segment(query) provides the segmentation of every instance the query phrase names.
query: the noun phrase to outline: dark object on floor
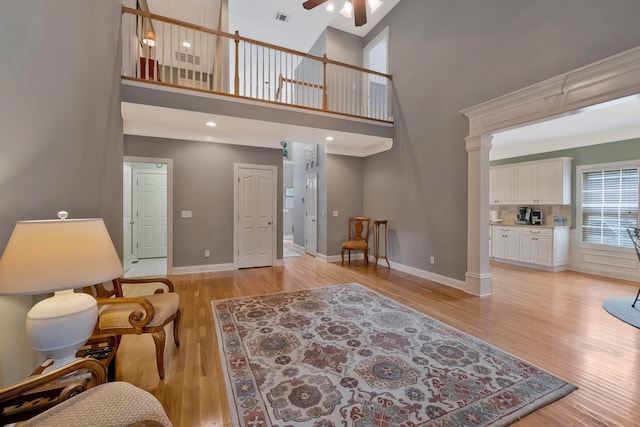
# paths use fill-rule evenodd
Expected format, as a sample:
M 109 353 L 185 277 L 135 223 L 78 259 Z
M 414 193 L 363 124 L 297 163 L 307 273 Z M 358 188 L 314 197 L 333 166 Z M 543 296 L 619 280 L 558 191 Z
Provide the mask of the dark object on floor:
M 640 307 L 631 306 L 637 298 L 631 297 L 623 297 L 621 298 L 614 298 L 604 301 L 603 307 L 609 314 L 628 324 L 637 328 L 640 328 Z
M 640 234 L 640 229 L 636 227 L 627 227 L 627 231 L 633 243 L 637 256 L 640 261 L 640 248 L 639 244 Z M 640 296 L 640 288 L 639 288 L 635 298 L 631 306 L 634 307 L 637 301 Z

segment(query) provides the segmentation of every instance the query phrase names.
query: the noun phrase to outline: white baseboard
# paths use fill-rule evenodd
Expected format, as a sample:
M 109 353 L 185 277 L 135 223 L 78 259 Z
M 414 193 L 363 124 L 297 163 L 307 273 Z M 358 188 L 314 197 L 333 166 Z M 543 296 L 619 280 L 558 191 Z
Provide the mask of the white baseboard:
M 640 282 L 640 278 L 639 278 L 637 273 L 631 272 L 628 273 L 624 272 L 601 268 L 591 268 L 586 266 L 574 265 L 570 265 L 568 270 L 581 273 L 591 274 L 599 276 L 631 281 L 636 282 Z
M 457 289 L 461 290 L 466 292 L 466 286 L 465 281 L 456 279 L 413 267 L 389 261 L 391 268 L 400 271 L 422 278 Z M 378 268 L 386 268 L 385 262 L 379 260 L 378 264 Z M 375 258 L 373 258 L 373 262 L 375 263 Z
M 392 269 L 406 273 L 457 289 L 465 291 L 465 282 L 463 281 L 424 270 L 389 261 Z M 173 268 L 171 274 L 177 275 L 199 273 L 227 271 L 231 271 L 236 269 L 232 262 L 227 264 L 215 264 L 195 266 L 177 267 Z M 341 255 L 336 255 L 328 256 L 317 252 L 316 257 L 319 261 L 330 263 L 341 261 Z M 273 266 L 284 266 L 284 259 L 277 259 Z M 363 254 L 353 254 L 352 260 L 363 259 Z M 387 268 L 386 263 L 379 261 L 378 268 Z M 370 264 L 375 263 L 375 257 L 370 257 Z
M 186 274 L 200 273 L 211 272 L 230 271 L 235 270 L 235 265 L 232 263 L 225 264 L 212 264 L 195 266 L 175 267 L 172 270 L 171 274 L 177 275 Z
M 390 261 L 389 262 L 391 269 L 397 270 L 406 273 L 438 283 L 464 291 L 466 291 L 466 286 L 465 281 L 451 278 L 447 276 L 443 276 L 435 273 L 419 269 Z M 317 254 L 316 258 L 324 262 L 341 262 L 341 255 L 335 255 L 329 256 L 322 254 Z M 351 260 L 362 260 L 364 257 L 362 253 L 352 255 Z M 386 262 L 383 260 L 378 260 L 378 268 L 387 268 Z M 375 257 L 369 256 L 369 262 L 371 266 L 375 263 Z

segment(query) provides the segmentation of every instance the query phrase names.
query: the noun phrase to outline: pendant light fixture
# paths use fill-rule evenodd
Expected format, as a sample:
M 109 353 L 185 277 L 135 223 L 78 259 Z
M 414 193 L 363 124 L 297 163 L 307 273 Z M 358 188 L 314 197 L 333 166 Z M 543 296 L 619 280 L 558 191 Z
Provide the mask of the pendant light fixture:
M 155 47 L 156 43 L 156 39 L 154 30 L 150 28 L 145 31 L 144 36 L 142 42 L 146 45 L 150 47 Z

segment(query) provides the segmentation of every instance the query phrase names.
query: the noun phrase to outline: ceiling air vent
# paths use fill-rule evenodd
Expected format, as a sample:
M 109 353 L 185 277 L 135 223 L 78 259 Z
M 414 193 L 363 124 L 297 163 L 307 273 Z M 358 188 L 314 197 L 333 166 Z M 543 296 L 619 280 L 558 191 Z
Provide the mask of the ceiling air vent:
M 179 62 L 183 62 L 189 64 L 200 65 L 201 60 L 200 56 L 189 54 L 182 52 L 175 51 L 175 60 Z
M 281 12 L 276 12 L 275 19 L 278 21 L 284 22 L 288 22 L 290 16 Z

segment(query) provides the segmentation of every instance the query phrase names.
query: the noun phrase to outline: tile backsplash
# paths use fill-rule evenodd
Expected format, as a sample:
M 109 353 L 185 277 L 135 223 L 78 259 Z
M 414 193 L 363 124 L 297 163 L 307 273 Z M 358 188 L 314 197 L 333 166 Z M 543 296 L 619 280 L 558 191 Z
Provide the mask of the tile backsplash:
M 544 206 L 529 206 L 534 210 L 541 210 L 543 218 L 543 225 L 550 226 L 554 226 L 554 217 L 562 216 L 567 218 L 564 225 L 572 226 L 571 207 L 570 205 L 546 205 Z M 498 214 L 498 218 L 502 219 L 505 224 L 511 224 L 515 223 L 517 210 L 518 206 L 499 206 L 491 205 L 490 210 L 496 210 Z

